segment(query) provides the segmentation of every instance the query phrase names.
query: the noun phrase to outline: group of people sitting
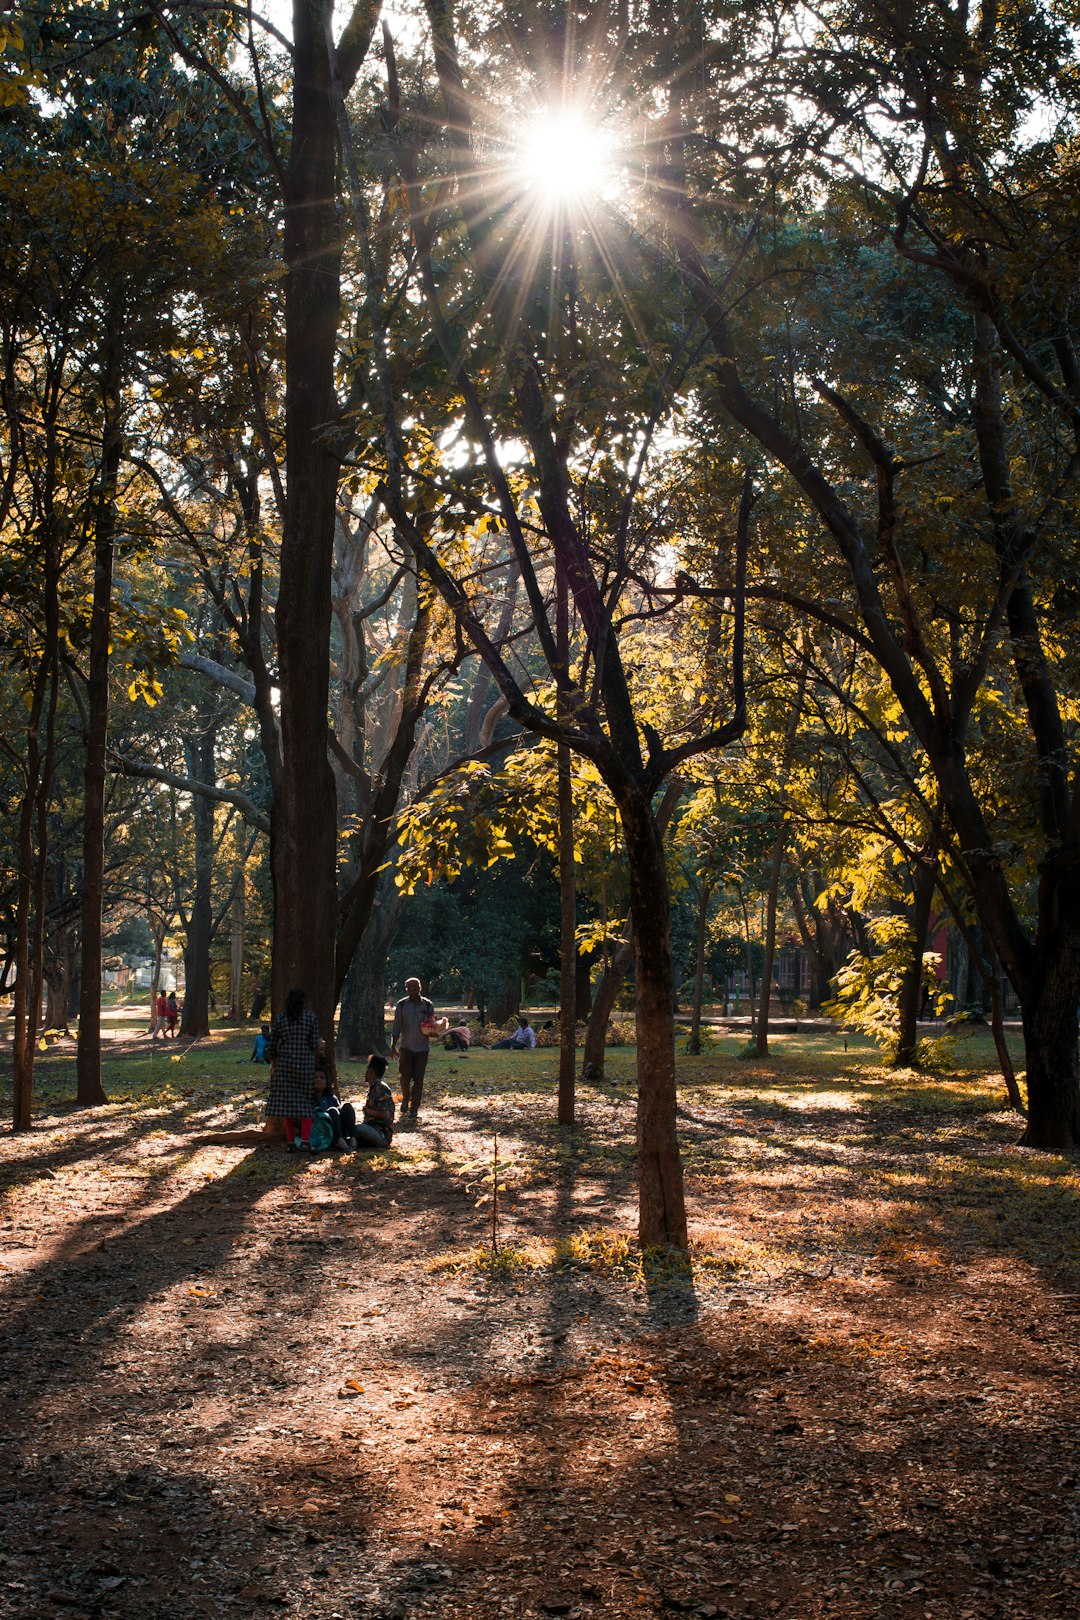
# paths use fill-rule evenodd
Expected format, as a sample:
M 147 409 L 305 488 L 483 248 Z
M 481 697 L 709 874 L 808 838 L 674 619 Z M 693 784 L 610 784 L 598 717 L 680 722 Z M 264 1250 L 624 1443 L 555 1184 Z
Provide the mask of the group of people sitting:
M 395 1118 L 395 1096 L 385 1077 L 389 1059 L 375 1053 L 369 1057 L 365 1075 L 367 1093 L 359 1119 L 352 1103 L 342 1102 L 332 1088 L 327 1066 L 325 1042 L 321 1039 L 315 1012 L 307 1006 L 305 992 L 300 987 L 289 991 L 285 1007 L 269 1026 L 264 1023 L 251 1057 L 256 1060 L 269 1060 L 272 1066 L 267 1114 L 283 1119 L 288 1151 L 386 1149 L 392 1141 Z M 468 1051 L 472 1039 L 467 1024 L 450 1029 L 447 1019 L 438 1016 L 418 977 L 405 980 L 406 995 L 395 1005 L 390 1057 L 398 1060 L 401 1091 L 401 1124 L 418 1123 L 431 1040 L 443 1037 L 448 1050 Z M 525 1014 L 518 1014 L 518 1027 L 511 1036 L 494 1044 L 494 1049 L 533 1049 L 537 1038 Z

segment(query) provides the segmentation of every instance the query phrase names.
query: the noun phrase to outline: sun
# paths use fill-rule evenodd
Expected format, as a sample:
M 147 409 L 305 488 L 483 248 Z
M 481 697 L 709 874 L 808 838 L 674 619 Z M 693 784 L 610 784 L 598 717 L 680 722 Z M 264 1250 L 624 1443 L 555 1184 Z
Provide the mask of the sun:
M 614 174 L 612 137 L 585 113 L 571 109 L 546 109 L 536 114 L 523 132 L 518 145 L 517 167 L 522 183 L 544 207 L 569 209 L 599 197 L 610 187 Z

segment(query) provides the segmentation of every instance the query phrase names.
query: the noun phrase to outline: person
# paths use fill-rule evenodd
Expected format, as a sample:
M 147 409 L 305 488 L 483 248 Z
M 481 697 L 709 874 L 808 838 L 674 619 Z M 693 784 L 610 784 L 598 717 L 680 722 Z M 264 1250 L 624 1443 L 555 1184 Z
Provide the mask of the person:
M 345 1151 L 349 1138 L 355 1139 L 357 1124 L 355 1110 L 351 1103 L 342 1103 L 332 1088 L 325 1066 L 325 1059 L 317 1059 L 314 1081 L 313 1106 L 315 1114 L 324 1113 L 327 1117 L 333 1130 L 332 1149 L 336 1151 Z
M 367 1096 L 363 1107 L 363 1120 L 357 1123 L 351 1135 L 346 1135 L 346 1145 L 351 1147 L 383 1149 L 391 1146 L 395 1106 L 393 1091 L 384 1079 L 388 1059 L 374 1053 L 369 1057 L 365 1078 L 368 1088 Z
M 169 993 L 166 1006 L 167 1028 L 167 1035 L 171 1035 L 175 1039 L 177 1035 L 177 1022 L 180 1011 L 175 988 Z
M 462 1024 L 449 1029 L 444 1042 L 445 1049 L 451 1051 L 468 1052 L 471 1045 L 471 1032 L 467 1024 Z
M 263 1021 L 259 1034 L 256 1036 L 250 1061 L 261 1062 L 270 1062 L 270 1045 L 269 1041 L 270 1031 L 270 1024 Z
M 511 1036 L 494 1043 L 491 1050 L 508 1049 L 519 1050 L 532 1049 L 536 1047 L 536 1035 L 530 1024 L 526 1015 L 518 1013 L 517 1017 L 518 1027 Z
M 405 980 L 406 995 L 396 1005 L 392 1030 L 391 1058 L 398 1058 L 402 1100 L 402 1121 L 416 1123 L 423 1095 L 423 1086 L 430 1046 L 424 1026 L 435 1022 L 434 1004 L 422 994 L 421 981 L 413 975 Z
M 283 1117 L 287 1147 L 292 1151 L 309 1145 L 314 1101 L 314 1082 L 316 1058 L 320 1044 L 316 1014 L 307 1007 L 304 989 L 297 987 L 288 992 L 285 1008 L 275 1016 L 271 1026 L 269 1041 L 272 1068 L 267 1105 L 267 1115 Z
M 156 998 L 150 1031 L 152 1042 L 156 1042 L 160 1033 L 164 1041 L 167 1021 L 168 1007 L 167 1000 L 164 990 L 160 989 Z

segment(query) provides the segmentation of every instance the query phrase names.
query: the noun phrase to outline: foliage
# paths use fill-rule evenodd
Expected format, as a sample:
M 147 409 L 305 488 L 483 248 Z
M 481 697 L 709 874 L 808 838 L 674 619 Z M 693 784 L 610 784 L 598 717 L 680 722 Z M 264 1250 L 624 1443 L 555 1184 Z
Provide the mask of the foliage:
M 887 1053 L 894 1053 L 897 1039 L 898 997 L 911 957 L 913 942 L 906 920 L 901 916 L 888 915 L 872 919 L 867 924 L 867 931 L 873 944 L 871 952 L 853 951 L 835 979 L 835 998 L 822 1008 L 828 1015 L 870 1037 Z M 942 1016 L 952 999 L 948 990 L 935 971 L 939 958 L 933 951 L 922 954 L 923 988 L 935 1015 Z

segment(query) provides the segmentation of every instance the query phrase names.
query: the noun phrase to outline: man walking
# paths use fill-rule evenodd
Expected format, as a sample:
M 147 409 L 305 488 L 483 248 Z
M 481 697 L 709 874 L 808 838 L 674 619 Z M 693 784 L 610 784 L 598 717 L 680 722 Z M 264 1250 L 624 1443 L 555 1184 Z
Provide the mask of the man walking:
M 405 982 L 406 996 L 396 1004 L 392 1032 L 391 1057 L 398 1059 L 402 1098 L 402 1121 L 416 1123 L 423 1093 L 423 1085 L 430 1047 L 426 1026 L 435 1027 L 436 1021 L 433 1003 L 423 995 L 420 979 L 410 976 Z

